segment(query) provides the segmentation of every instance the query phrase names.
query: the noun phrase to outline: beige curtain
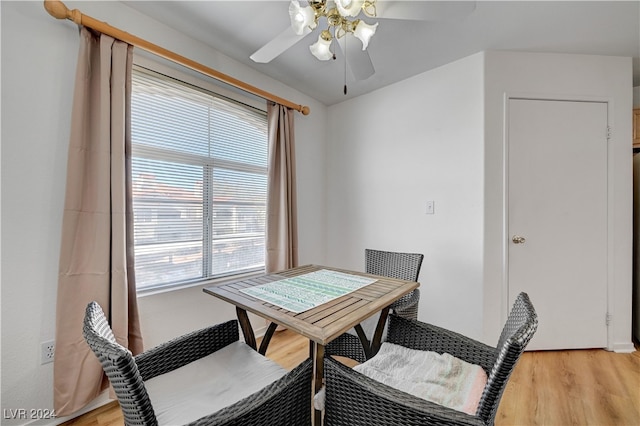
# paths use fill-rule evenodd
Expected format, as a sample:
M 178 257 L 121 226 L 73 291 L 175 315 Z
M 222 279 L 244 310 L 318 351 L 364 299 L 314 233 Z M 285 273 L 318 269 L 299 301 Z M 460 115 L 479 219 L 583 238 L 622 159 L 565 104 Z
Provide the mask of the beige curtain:
M 297 241 L 297 218 L 296 195 L 294 139 L 294 111 L 278 104 L 268 103 L 269 162 L 266 237 L 266 271 L 271 272 L 291 268 L 298 265 Z
M 84 311 L 90 301 L 97 301 L 108 316 L 118 342 L 136 354 L 142 351 L 133 267 L 133 243 L 130 177 L 130 133 L 129 126 L 131 71 L 133 47 L 104 35 L 96 34 L 85 28 L 81 28 L 80 48 L 77 66 L 67 170 L 67 182 L 59 270 L 56 323 L 56 352 L 54 362 L 54 406 L 58 415 L 63 416 L 75 412 L 93 400 L 108 384 L 98 360 L 85 343 L 82 333 Z

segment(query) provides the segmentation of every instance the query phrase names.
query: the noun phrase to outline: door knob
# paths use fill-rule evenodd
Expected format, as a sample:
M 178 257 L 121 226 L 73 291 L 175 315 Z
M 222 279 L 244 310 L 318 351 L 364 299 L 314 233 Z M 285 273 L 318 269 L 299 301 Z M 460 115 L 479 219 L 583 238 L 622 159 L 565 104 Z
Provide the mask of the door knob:
M 512 238 L 513 243 L 518 244 L 524 244 L 526 240 L 525 239 L 524 237 L 516 235 L 515 234 Z

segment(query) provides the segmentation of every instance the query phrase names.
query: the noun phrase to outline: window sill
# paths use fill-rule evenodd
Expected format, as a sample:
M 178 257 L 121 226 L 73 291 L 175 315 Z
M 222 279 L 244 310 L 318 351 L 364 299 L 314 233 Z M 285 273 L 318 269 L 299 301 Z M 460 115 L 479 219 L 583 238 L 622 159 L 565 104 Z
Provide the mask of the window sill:
M 254 271 L 233 275 L 199 281 L 194 282 L 155 288 L 139 290 L 137 292 L 137 297 L 141 298 L 169 292 L 177 291 L 195 287 L 201 287 L 203 288 L 208 286 L 225 284 L 225 283 L 242 280 L 264 274 L 264 269 L 259 271 Z

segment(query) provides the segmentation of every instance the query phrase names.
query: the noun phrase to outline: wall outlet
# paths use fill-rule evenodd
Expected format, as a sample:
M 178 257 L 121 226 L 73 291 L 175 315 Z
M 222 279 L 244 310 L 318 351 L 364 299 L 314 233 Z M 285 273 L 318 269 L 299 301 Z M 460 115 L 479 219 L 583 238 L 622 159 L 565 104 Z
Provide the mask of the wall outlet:
M 430 200 L 426 202 L 426 205 L 425 214 L 429 214 L 430 215 L 434 214 L 435 210 L 435 205 L 434 201 Z
M 50 363 L 54 361 L 55 349 L 55 343 L 54 339 L 49 341 L 43 342 L 41 344 L 41 364 L 45 364 Z

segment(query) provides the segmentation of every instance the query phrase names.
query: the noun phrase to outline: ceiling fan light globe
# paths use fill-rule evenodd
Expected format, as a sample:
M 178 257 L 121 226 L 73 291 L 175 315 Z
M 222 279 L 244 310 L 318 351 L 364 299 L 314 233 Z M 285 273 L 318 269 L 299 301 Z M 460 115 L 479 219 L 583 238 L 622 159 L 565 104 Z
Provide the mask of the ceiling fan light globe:
M 354 36 L 361 41 L 363 46 L 362 51 L 366 50 L 368 46 L 370 40 L 375 33 L 378 25 L 378 23 L 371 25 L 361 20 L 356 27 L 354 31 Z
M 311 45 L 310 48 L 311 53 L 319 60 L 325 61 L 333 58 L 333 54 L 330 50 L 331 40 L 325 40 L 321 34 L 318 38 L 317 42 Z
M 315 14 L 313 10 L 310 6 L 301 7 L 297 0 L 292 0 L 289 6 L 289 11 L 291 23 L 292 28 L 297 35 L 303 35 L 305 27 L 312 27 L 314 23 Z
M 345 17 L 349 16 L 354 17 L 358 15 L 362 9 L 364 4 L 364 0 L 334 0 L 335 4 L 341 16 Z

